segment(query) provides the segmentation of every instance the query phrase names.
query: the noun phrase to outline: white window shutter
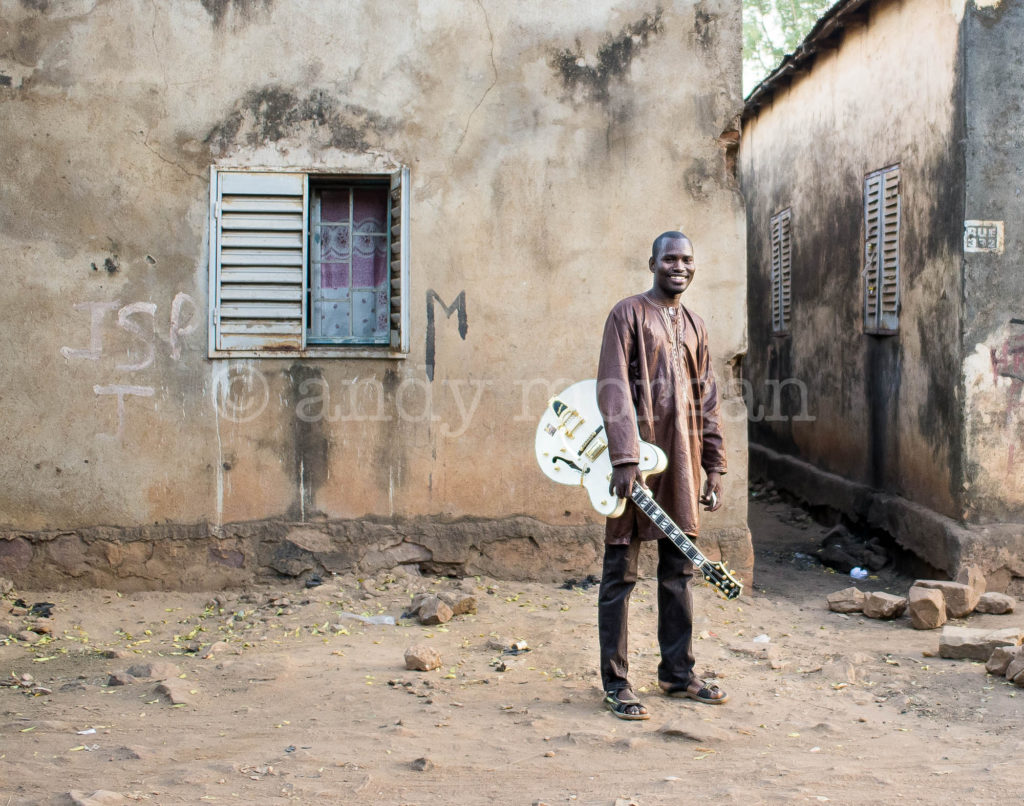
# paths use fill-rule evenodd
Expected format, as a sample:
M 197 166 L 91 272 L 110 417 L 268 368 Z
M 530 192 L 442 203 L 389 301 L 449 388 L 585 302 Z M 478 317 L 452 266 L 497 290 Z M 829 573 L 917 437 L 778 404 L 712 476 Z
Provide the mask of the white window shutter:
M 900 181 L 899 168 L 895 167 L 886 171 L 883 177 L 882 208 L 881 215 L 881 245 L 879 265 L 881 277 L 879 282 L 880 292 L 878 319 L 879 329 L 886 331 L 896 331 L 898 327 L 900 259 L 899 248 L 900 222 Z
M 390 345 L 393 350 L 408 352 L 410 343 L 409 305 L 409 263 L 410 259 L 409 242 L 410 184 L 408 167 L 404 167 L 391 175 L 390 202 L 390 223 L 391 229 L 389 262 L 390 272 Z
M 306 319 L 305 307 L 308 230 L 307 176 L 297 173 L 215 171 L 213 218 L 211 222 L 212 298 L 214 302 L 211 333 L 211 350 L 268 353 L 302 350 L 305 345 Z

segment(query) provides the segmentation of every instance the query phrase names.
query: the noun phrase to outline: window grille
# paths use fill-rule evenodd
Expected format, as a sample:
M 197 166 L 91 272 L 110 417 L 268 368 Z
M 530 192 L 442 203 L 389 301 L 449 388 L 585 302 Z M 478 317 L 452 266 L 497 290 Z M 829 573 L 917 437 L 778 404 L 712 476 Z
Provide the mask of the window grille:
M 296 172 L 243 171 L 214 168 L 211 181 L 211 285 L 210 356 L 258 356 L 308 354 L 316 357 L 403 354 L 408 352 L 408 239 L 409 223 L 408 168 L 390 174 L 325 176 Z

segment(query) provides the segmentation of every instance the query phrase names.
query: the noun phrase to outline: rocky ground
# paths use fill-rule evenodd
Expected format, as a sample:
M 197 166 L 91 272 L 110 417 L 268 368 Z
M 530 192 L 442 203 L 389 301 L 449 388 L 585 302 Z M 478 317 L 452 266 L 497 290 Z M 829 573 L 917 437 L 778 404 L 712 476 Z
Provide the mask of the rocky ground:
M 0 645 L 0 673 L 12 683 L 0 689 L 0 805 L 76 803 L 227 804 L 322 803 L 399 804 L 674 804 L 694 800 L 728 803 L 1001 803 L 1017 801 L 1024 786 L 1023 690 L 986 674 L 982 663 L 937 659 L 938 632 L 911 630 L 907 617 L 881 622 L 827 611 L 825 596 L 852 583 L 812 559 L 825 529 L 782 500 L 750 504 L 757 559 L 756 586 L 737 602 L 722 601 L 705 586 L 698 587 L 698 671 L 716 676 L 731 698 L 723 707 L 669 699 L 656 694 L 655 586 L 648 578 L 639 583 L 632 613 L 632 677 L 653 716 L 646 722 L 622 722 L 601 708 L 596 663 L 596 587 L 383 576 L 366 581 L 337 577 L 314 589 L 289 587 L 217 594 L 77 592 L 17 591 L 4 601 L 0 619 L 16 631 L 33 619 L 9 614 L 12 596 L 54 603 L 52 635 L 33 645 L 12 638 Z M 414 594 L 425 591 L 473 592 L 479 611 L 431 628 L 401 617 Z M 406 671 L 403 653 L 413 644 L 429 644 L 442 655 L 442 667 L 430 672 Z M 884 571 L 856 585 L 905 595 L 912 579 Z M 1024 616 L 971 615 L 970 626 L 1018 627 Z M 526 641 L 528 652 L 501 652 L 515 641 Z M 393 616 L 398 625 L 372 623 L 374 616 Z

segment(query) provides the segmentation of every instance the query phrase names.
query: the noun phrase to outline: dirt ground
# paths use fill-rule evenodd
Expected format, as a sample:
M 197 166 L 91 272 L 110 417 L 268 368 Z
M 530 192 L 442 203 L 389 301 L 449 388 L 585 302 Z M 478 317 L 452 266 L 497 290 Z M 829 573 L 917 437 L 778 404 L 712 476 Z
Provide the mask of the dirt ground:
M 210 594 L 16 591 L 24 600 L 55 602 L 53 640 L 31 647 L 12 640 L 0 646 L 0 675 L 28 675 L 53 693 L 32 695 L 25 686 L 0 687 L 0 806 L 71 803 L 68 792 L 110 791 L 109 803 L 194 804 L 356 803 L 361 804 L 676 804 L 695 800 L 722 803 L 1014 803 L 1024 791 L 1024 735 L 1020 730 L 1024 691 L 986 675 L 982 664 L 934 658 L 939 633 L 914 631 L 906 618 L 888 623 L 828 612 L 824 596 L 851 581 L 797 555 L 813 553 L 825 529 L 784 503 L 750 502 L 757 559 L 755 588 L 737 602 L 722 601 L 706 586 L 697 587 L 697 671 L 717 677 L 731 700 L 717 707 L 657 695 L 654 580 L 642 579 L 632 600 L 631 675 L 653 717 L 645 722 L 623 722 L 602 709 L 596 665 L 596 587 L 387 576 L 368 581 L 337 577 L 312 590 L 296 585 L 222 594 L 216 603 Z M 478 612 L 432 628 L 399 619 L 398 626 L 371 624 L 350 616 L 401 615 L 413 592 L 454 588 L 477 594 Z M 107 686 L 110 675 L 147 660 L 176 664 L 168 683 L 175 706 L 152 678 Z M 443 667 L 427 673 L 405 670 L 404 650 L 423 642 L 442 653 Z M 858 587 L 905 594 L 911 579 L 884 572 Z M 971 626 L 1016 627 L 1024 616 L 971 616 Z M 530 650 L 514 656 L 488 646 L 497 639 L 526 641 Z M 747 654 L 767 645 L 752 639 L 767 635 L 770 657 Z M 0 614 L 11 622 L 9 597 Z

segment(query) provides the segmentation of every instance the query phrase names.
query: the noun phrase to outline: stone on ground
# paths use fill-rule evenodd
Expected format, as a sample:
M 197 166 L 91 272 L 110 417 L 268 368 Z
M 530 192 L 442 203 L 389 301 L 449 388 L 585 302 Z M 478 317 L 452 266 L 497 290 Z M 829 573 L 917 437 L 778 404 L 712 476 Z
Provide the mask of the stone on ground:
M 132 665 L 128 668 L 127 672 L 135 678 L 144 678 L 148 679 L 161 680 L 180 677 L 181 669 L 176 665 L 172 663 L 164 661 L 152 661 Z
M 987 588 L 987 583 L 984 575 L 981 569 L 975 565 L 971 565 L 961 568 L 956 577 L 956 582 L 969 586 L 980 596 L 986 592 Z
M 414 595 L 407 611 L 412 614 L 417 614 L 422 606 L 428 599 L 435 598 L 434 594 L 423 592 L 421 592 Z
M 883 592 L 873 592 L 866 595 L 862 611 L 865 616 L 876 619 L 889 619 L 899 617 L 907 608 L 907 598 Z
M 996 675 L 1006 675 L 1010 664 L 1013 660 L 1019 656 L 1024 649 L 1022 646 L 1002 646 L 996 648 L 992 653 L 986 663 L 986 670 L 989 674 Z
M 229 648 L 229 644 L 224 641 L 216 641 L 210 645 L 201 657 L 204 659 L 208 659 L 214 657 L 217 653 Z
M 1024 653 L 1018 652 L 1010 660 L 1004 673 L 1007 679 L 1016 682 L 1016 678 L 1020 676 L 1024 671 Z
M 864 604 L 865 594 L 855 587 L 852 586 L 833 593 L 827 597 L 828 607 L 832 612 L 845 613 L 861 612 Z
M 423 602 L 418 611 L 418 618 L 421 624 L 428 625 L 433 625 L 445 623 L 451 620 L 453 613 L 452 608 L 438 597 L 434 596 L 430 596 Z
M 945 601 L 948 618 L 962 618 L 970 614 L 977 606 L 980 595 L 975 589 L 964 583 L 940 580 L 916 580 L 913 586 L 941 590 Z
M 475 596 L 464 592 L 444 592 L 438 595 L 452 610 L 454 616 L 475 613 L 477 612 L 477 601 Z
M 122 686 L 129 685 L 136 682 L 136 678 L 127 672 L 122 670 L 123 671 L 116 671 L 110 674 L 106 683 L 107 686 Z
M 189 705 L 193 704 L 192 694 L 185 681 L 177 680 L 167 680 L 160 683 L 155 687 L 154 692 L 158 695 L 165 697 L 172 705 Z
M 987 592 L 982 594 L 976 607 L 976 612 L 990 614 L 1002 615 L 1012 613 L 1016 602 L 1015 598 L 1004 593 L 992 592 Z
M 1012 628 L 997 630 L 990 630 L 950 626 L 946 625 L 943 629 L 940 639 L 939 648 L 940 657 L 951 659 L 969 659 L 987 662 L 997 647 L 1020 645 L 1024 634 L 1021 628 Z
M 415 645 L 406 650 L 404 656 L 406 668 L 411 670 L 428 671 L 439 668 L 442 662 L 441 656 L 434 648 L 427 645 Z
M 912 626 L 916 629 L 935 629 L 943 625 L 947 620 L 945 603 L 942 591 L 915 586 L 910 589 L 909 596 L 909 610 Z

